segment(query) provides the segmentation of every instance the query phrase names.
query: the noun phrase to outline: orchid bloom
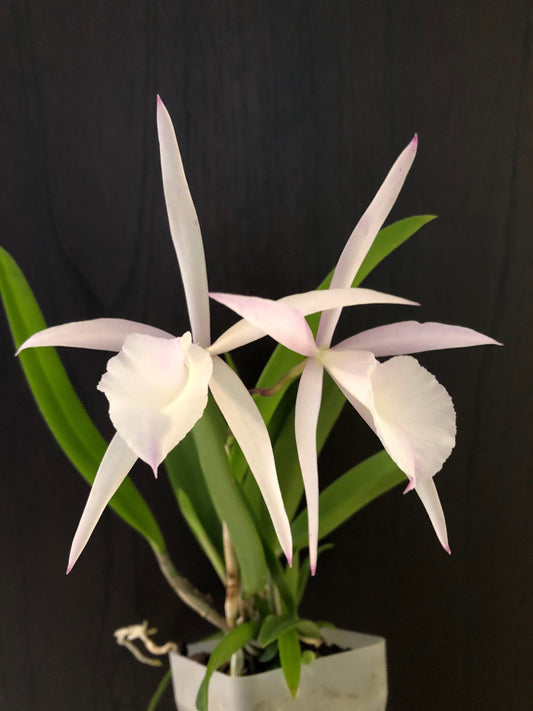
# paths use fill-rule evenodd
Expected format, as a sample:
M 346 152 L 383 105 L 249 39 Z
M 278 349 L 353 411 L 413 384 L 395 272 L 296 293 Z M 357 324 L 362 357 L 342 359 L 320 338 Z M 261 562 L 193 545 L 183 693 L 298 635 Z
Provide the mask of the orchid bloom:
M 164 190 L 171 234 L 182 277 L 192 332 L 177 338 L 155 327 L 131 321 L 107 318 L 64 324 L 34 334 L 18 349 L 41 346 L 68 346 L 115 351 L 98 386 L 108 399 L 110 417 L 116 430 L 100 465 L 72 543 L 67 572 L 71 569 L 87 542 L 105 507 L 138 458 L 148 463 L 156 475 L 158 466 L 192 428 L 205 409 L 209 388 L 246 458 L 266 503 L 282 548 L 288 560 L 293 556 L 290 526 L 283 504 L 276 473 L 272 448 L 266 427 L 251 396 L 236 374 L 218 355 L 210 353 L 209 303 L 205 260 L 199 223 L 186 179 L 176 138 L 169 114 L 158 96 L 157 120 Z
M 212 298 L 231 308 L 246 320 L 234 325 L 232 335 L 239 334 L 239 343 L 244 344 L 262 332 L 307 358 L 299 383 L 295 411 L 295 436 L 307 503 L 311 571 L 316 572 L 318 532 L 318 498 L 319 494 L 316 440 L 316 431 L 322 392 L 324 367 L 349 401 L 378 436 L 387 452 L 409 479 L 406 490 L 415 489 L 428 513 L 439 540 L 446 551 L 450 552 L 444 516 L 433 478 L 450 454 L 455 443 L 455 414 L 451 398 L 443 386 L 409 354 L 423 351 L 498 343 L 492 339 L 467 328 L 436 323 L 402 322 L 367 330 L 331 347 L 332 337 L 340 315 L 341 308 L 323 309 L 316 340 L 304 317 L 307 312 L 299 296 L 285 298 L 279 301 L 225 294 L 211 294 Z M 417 140 L 416 135 L 396 161 L 378 192 L 350 236 L 335 268 L 329 291 L 343 290 L 352 283 L 367 253 L 396 200 L 416 154 Z M 381 363 L 377 357 L 398 356 Z

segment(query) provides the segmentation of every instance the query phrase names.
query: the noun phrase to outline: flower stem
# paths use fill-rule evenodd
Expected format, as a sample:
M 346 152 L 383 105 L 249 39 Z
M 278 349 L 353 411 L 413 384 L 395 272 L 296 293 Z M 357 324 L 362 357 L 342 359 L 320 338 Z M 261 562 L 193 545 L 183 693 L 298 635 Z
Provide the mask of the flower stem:
M 154 551 L 160 568 L 167 581 L 181 600 L 203 618 L 207 620 L 216 627 L 222 630 L 227 630 L 227 626 L 224 619 L 213 607 L 204 595 L 199 591 L 183 576 L 176 570 L 169 556 L 167 551 Z
M 147 708 L 147 711 L 155 711 L 156 708 L 159 702 L 171 679 L 171 670 L 169 669 L 165 674 L 161 680 Z
M 276 384 L 268 388 L 254 388 L 249 391 L 252 395 L 257 394 L 264 396 L 271 396 L 276 394 L 280 391 L 293 380 L 301 374 L 305 366 L 307 359 L 304 359 L 299 363 L 288 371 Z

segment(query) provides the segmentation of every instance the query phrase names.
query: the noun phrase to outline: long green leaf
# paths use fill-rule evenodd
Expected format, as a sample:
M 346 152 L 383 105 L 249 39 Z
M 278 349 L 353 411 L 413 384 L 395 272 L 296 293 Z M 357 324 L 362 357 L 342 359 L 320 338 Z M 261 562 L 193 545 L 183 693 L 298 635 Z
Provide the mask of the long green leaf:
M 351 469 L 340 477 L 320 494 L 319 501 L 319 539 L 329 534 L 368 503 L 399 484 L 406 481 L 406 476 L 392 460 L 384 450 L 367 459 Z M 292 525 L 293 543 L 295 550 L 299 550 L 307 545 L 307 512 L 303 511 L 297 518 Z
M 434 215 L 424 215 L 407 218 L 394 223 L 382 229 L 378 234 L 364 260 L 351 286 L 358 287 L 362 282 L 378 264 L 426 224 L 435 219 Z M 257 387 L 270 387 L 279 381 L 286 373 L 303 359 L 300 355 L 293 352 L 283 346 L 277 345 L 258 380 Z M 287 389 L 285 389 L 278 394 L 267 397 L 256 396 L 256 403 L 267 425 L 282 400 Z M 232 468 L 239 481 L 243 476 L 247 467 L 246 462 L 237 446 L 232 453 Z M 314 333 L 317 331 L 320 318 L 320 314 L 312 314 L 307 319 Z M 323 289 L 329 286 L 333 272 L 332 270 L 318 288 Z
M 298 617 L 291 615 L 268 615 L 264 620 L 259 631 L 258 637 L 258 641 L 261 646 L 265 647 L 274 641 L 282 634 L 288 630 L 296 627 L 301 621 Z
M 248 621 L 234 628 L 223 637 L 211 654 L 206 669 L 206 673 L 198 692 L 196 700 L 196 708 L 200 711 L 208 711 L 208 689 L 210 680 L 213 674 L 219 667 L 230 659 L 232 655 L 253 639 L 257 633 L 258 623 L 253 621 Z
M 55 350 L 49 347 L 32 349 L 22 352 L 19 358 L 29 386 L 41 413 L 62 450 L 90 485 L 93 481 L 106 448 L 106 443 L 94 425 L 79 399 Z M 0 290 L 16 348 L 36 332 L 46 328 L 46 324 L 33 294 L 19 267 L 13 259 L 4 249 L 0 248 Z M 111 500 L 110 505 L 120 517 L 141 534 L 157 552 L 164 552 L 165 545 L 161 532 L 151 511 L 130 479 L 126 479 Z
M 279 636 L 278 643 L 280 662 L 289 691 L 292 697 L 295 698 L 299 685 L 301 670 L 301 650 L 297 632 L 293 627 Z
M 164 462 L 170 483 L 182 512 L 195 536 L 199 531 L 198 524 L 203 531 L 200 545 L 207 545 L 216 558 L 222 558 L 223 554 L 221 524 L 214 507 L 202 472 L 193 433 L 189 432 L 187 436 L 168 454 Z M 193 510 L 196 523 L 192 529 L 192 519 L 189 515 Z M 180 497 L 180 491 L 187 496 L 187 503 L 184 497 Z M 183 501 L 185 509 L 180 506 Z M 209 553 L 210 561 L 214 562 Z
M 223 560 L 208 534 L 190 499 L 183 489 L 177 489 L 176 495 L 181 512 L 195 537 L 223 584 L 225 581 L 225 568 Z
M 193 429 L 193 433 L 203 474 L 213 504 L 220 520 L 226 523 L 240 567 L 244 592 L 250 595 L 258 592 L 266 585 L 267 575 L 267 567 L 261 541 L 232 475 L 225 449 L 225 444 L 227 428 L 224 420 L 211 395 L 203 415 Z

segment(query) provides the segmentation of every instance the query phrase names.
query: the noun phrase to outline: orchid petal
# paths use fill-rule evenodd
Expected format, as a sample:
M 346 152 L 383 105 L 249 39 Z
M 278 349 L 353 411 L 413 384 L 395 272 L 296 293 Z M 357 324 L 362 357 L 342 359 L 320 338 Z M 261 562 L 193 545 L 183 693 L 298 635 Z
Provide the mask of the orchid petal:
M 317 360 L 311 357 L 306 364 L 299 383 L 295 408 L 295 434 L 298 454 L 305 492 L 308 518 L 309 552 L 310 566 L 312 575 L 316 573 L 319 520 L 319 493 L 316 431 L 322 394 L 323 374 L 323 365 Z
M 346 244 L 336 266 L 331 283 L 331 288 L 348 287 L 352 282 L 375 238 L 393 206 L 397 198 L 416 155 L 417 145 L 417 135 L 412 140 L 397 159 L 371 203 L 357 224 Z M 331 342 L 332 336 L 340 315 L 340 308 L 323 314 L 320 323 L 317 342 L 320 347 L 327 347 Z
M 434 529 L 441 544 L 448 553 L 451 553 L 448 540 L 446 524 L 443 510 L 438 495 L 433 478 L 417 482 L 415 489 L 427 512 Z
M 208 384 L 212 371 L 211 357 L 199 346 L 191 343 L 190 332 L 180 338 L 164 339 L 134 333 L 127 338 L 120 353 L 109 360 L 106 371 L 97 388 L 105 393 L 109 401 L 110 417 L 117 431 L 135 454 L 153 468 L 154 472 L 167 455 L 192 428 L 203 412 L 207 403 Z
M 210 344 L 209 305 L 206 266 L 202 239 L 197 214 L 190 194 L 172 121 L 161 99 L 157 99 L 157 119 L 164 192 L 171 234 L 181 273 L 193 336 L 194 342 L 204 347 Z
M 258 297 L 216 293 L 210 293 L 210 297 L 216 301 L 225 305 L 283 345 L 292 350 L 303 355 L 313 355 L 317 350 L 312 332 L 302 313 L 293 307 L 281 302 Z
M 380 365 L 372 353 L 365 351 L 344 351 L 329 350 L 321 352 L 321 359 L 329 374 L 341 388 L 371 412 L 374 407 L 374 397 L 372 385 L 372 376 L 376 368 Z
M 48 328 L 34 334 L 23 343 L 17 351 L 17 355 L 24 349 L 32 347 L 53 346 L 78 347 L 99 350 L 120 351 L 125 340 L 131 333 L 138 333 L 163 338 L 174 338 L 171 334 L 152 326 L 137 322 L 123 319 L 107 318 L 96 319 L 69 323 Z
M 89 496 L 72 542 L 67 569 L 67 574 L 71 570 L 89 539 L 104 509 L 120 485 L 132 468 L 137 458 L 121 437 L 117 433 L 110 443 L 104 455 L 91 488 Z
M 374 398 L 373 416 L 377 434 L 389 454 L 411 481 L 411 485 L 418 486 L 419 482 L 430 478 L 439 471 L 455 445 L 455 413 L 450 396 L 437 379 L 410 356 L 398 356 L 380 364 L 372 373 L 372 386 Z
M 414 321 L 404 321 L 375 328 L 364 331 L 343 341 L 335 346 L 334 350 L 362 350 L 371 351 L 376 356 L 388 356 L 401 355 L 426 351 L 494 344 L 501 345 L 493 339 L 471 329 L 463 327 L 431 322 L 421 323 Z
M 209 386 L 215 400 L 241 449 L 256 480 L 272 520 L 281 547 L 290 565 L 292 558 L 292 539 L 289 521 L 285 509 L 277 477 L 272 447 L 265 424 L 251 396 L 233 370 L 216 355 L 213 359 L 213 373 Z
M 298 310 L 305 316 L 316 312 L 339 307 L 380 303 L 387 304 L 418 305 L 417 303 L 406 299 L 370 289 L 356 288 L 348 288 L 344 289 L 322 289 L 291 295 L 281 299 L 276 303 L 282 303 L 290 306 Z M 224 332 L 209 348 L 209 352 L 218 354 L 228 352 L 265 336 L 264 330 L 243 319 Z

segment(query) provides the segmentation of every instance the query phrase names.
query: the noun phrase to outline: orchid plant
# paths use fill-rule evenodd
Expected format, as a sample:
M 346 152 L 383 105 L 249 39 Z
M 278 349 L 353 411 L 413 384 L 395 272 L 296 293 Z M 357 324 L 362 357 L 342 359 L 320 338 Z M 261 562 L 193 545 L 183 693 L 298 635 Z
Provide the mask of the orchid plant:
M 335 328 L 343 307 L 370 304 L 417 305 L 406 299 L 360 287 L 360 283 L 379 262 L 433 217 L 411 217 L 381 229 L 397 198 L 416 155 L 417 137 L 403 150 L 347 242 L 335 268 L 318 289 L 273 300 L 257 297 L 209 292 L 199 221 L 188 187 L 171 118 L 158 97 L 157 120 L 164 191 L 171 234 L 181 274 L 191 327 L 178 337 L 149 325 L 121 319 L 103 318 L 46 328 L 39 308 L 18 266 L 3 249 L 0 253 L 0 288 L 18 353 L 36 401 L 61 447 L 92 487 L 71 546 L 67 572 L 74 566 L 108 504 L 147 540 L 167 581 L 185 603 L 223 632 L 209 663 L 197 701 L 198 710 L 207 709 L 209 679 L 216 667 L 230 658 L 232 674 L 245 672 L 244 647 L 264 660 L 279 657 L 291 694 L 297 692 L 301 663 L 314 655 L 301 652 L 300 639 L 318 645 L 321 634 L 317 624 L 299 617 L 298 609 L 308 576 L 316 572 L 320 541 L 375 497 L 404 482 L 418 493 L 444 550 L 450 552 L 444 515 L 433 479 L 452 451 L 455 441 L 455 413 L 449 393 L 411 354 L 430 350 L 496 344 L 493 339 L 461 326 L 403 321 L 367 330 L 331 346 Z M 138 458 L 156 473 L 164 462 L 180 511 L 227 590 L 224 616 L 175 568 L 153 513 L 127 476 Z M 347 399 L 380 439 L 384 450 L 352 468 L 320 493 L 317 456 Z M 114 352 L 97 387 L 105 394 L 116 433 L 107 447 L 77 397 L 52 346 L 88 348 Z M 228 352 L 268 335 L 278 343 L 255 388 L 250 392 L 239 376 Z M 209 297 L 231 308 L 242 318 L 211 343 Z M 307 507 L 298 511 L 303 494 Z

